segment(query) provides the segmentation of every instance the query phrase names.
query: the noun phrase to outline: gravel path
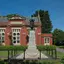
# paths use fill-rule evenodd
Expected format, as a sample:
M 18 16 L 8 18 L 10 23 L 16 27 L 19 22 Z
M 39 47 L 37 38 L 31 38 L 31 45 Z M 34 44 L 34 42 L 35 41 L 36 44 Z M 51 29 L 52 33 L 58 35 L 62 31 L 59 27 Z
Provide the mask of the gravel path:
M 57 46 L 56 50 L 59 52 L 60 52 L 64 53 L 64 49 L 58 48 Z

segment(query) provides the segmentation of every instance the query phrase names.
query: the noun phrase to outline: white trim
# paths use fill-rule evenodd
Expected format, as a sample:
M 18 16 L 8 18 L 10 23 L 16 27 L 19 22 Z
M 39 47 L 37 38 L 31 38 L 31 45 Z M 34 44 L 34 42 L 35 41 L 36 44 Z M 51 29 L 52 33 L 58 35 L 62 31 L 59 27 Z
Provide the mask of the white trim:
M 7 29 L 5 28 L 0 28 L 1 29 Z
M 20 45 L 20 43 L 13 43 L 13 45 Z
M 15 22 L 10 22 L 10 24 L 24 24 L 21 22 L 17 21 Z
M 15 34 L 19 33 L 20 34 L 20 31 L 16 31 L 22 29 L 20 28 L 12 28 L 12 40 L 13 45 L 20 45 L 20 35 L 19 35 L 14 36 L 13 34 L 13 33 L 17 33 Z M 17 37 L 19 37 L 19 43 L 17 43 L 18 40 Z M 17 38 L 16 39 L 16 40 L 13 39 L 13 37 Z M 15 43 L 13 43 L 14 40 L 15 41 L 17 42 Z M 14 30 L 14 31 L 13 32 L 13 30 Z
M 15 28 L 10 28 L 13 29 L 21 29 L 23 28 L 19 28 L 13 27 Z
M 36 27 L 35 30 L 37 29 Z
M 5 30 L 4 28 L 0 28 L 0 34 L 1 40 L 0 38 L 1 43 L 3 43 L 5 42 Z M 4 33 L 4 35 L 1 34 Z M 3 40 L 3 38 L 4 38 L 4 39 Z M 3 42 L 3 41 L 4 41 L 4 42 Z
M 38 33 L 38 35 L 41 35 L 41 33 Z
M 44 37 L 44 45 L 50 45 L 50 37 Z M 45 43 L 45 38 L 49 38 L 49 42 L 47 43 Z
M 3 43 L 1 44 L 5 46 L 5 43 Z
M 31 29 L 29 26 L 27 29 Z
M 20 17 L 13 17 L 10 19 L 23 19 Z

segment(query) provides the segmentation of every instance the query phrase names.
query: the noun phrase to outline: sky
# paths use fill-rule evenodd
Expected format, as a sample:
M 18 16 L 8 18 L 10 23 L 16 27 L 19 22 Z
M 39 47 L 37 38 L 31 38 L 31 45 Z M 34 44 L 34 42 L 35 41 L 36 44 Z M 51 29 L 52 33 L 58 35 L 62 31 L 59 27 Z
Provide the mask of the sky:
M 46 11 L 47 9 L 49 12 L 50 18 L 52 22 L 53 28 L 53 30 L 56 28 L 63 30 L 64 30 L 64 0 L 0 0 L 0 15 L 14 14 L 16 14 L 14 13 L 18 14 L 28 17 L 32 15 L 34 13 L 36 12 L 34 11 L 41 9 Z

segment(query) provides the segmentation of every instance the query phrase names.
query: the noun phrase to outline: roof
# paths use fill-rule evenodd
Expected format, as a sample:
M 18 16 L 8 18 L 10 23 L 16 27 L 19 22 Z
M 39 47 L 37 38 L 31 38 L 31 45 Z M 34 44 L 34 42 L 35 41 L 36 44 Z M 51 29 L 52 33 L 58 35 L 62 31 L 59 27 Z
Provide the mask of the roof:
M 44 33 L 40 36 L 47 37 L 52 37 L 54 35 L 50 34 Z
M 32 20 L 33 18 L 34 22 L 39 22 L 37 17 L 26 17 L 26 21 L 30 22 L 31 18 Z
M 7 17 L 0 17 L 0 22 L 7 22 L 8 21 Z
M 36 17 L 26 17 L 26 21 L 25 19 L 27 25 L 31 24 L 30 23 L 30 20 L 33 19 L 34 20 L 34 24 L 37 25 L 41 25 L 41 22 L 37 20 L 39 19 Z
M 33 19 L 34 21 L 34 25 L 41 25 L 40 20 L 39 22 L 37 17 L 25 17 L 25 19 L 23 19 L 24 20 L 26 25 L 30 25 L 30 20 Z M 9 21 L 7 17 L 0 17 L 0 26 L 4 26 L 8 25 L 8 21 Z M 21 19 L 23 18 L 17 17 L 14 18 L 14 16 L 12 19 L 17 19 L 15 20 L 20 19 L 19 21 L 23 20 Z M 12 21 L 13 20 L 11 20 L 11 21 Z
M 7 26 L 8 24 L 8 22 L 0 22 L 0 27 L 3 26 Z

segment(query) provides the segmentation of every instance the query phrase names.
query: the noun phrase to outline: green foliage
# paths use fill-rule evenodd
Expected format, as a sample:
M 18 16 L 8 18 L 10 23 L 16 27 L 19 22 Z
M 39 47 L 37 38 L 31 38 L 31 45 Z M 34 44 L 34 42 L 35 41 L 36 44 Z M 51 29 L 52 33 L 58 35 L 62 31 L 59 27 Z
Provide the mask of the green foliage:
M 5 64 L 3 63 L 5 62 L 0 60 L 0 64 Z
M 56 44 L 59 44 L 60 46 L 59 42 L 63 42 L 64 40 L 64 31 L 63 31 L 59 29 L 55 29 L 53 32 L 54 42 L 54 44 L 58 45 Z M 58 43 L 57 43 L 57 42 L 58 42 Z
M 64 56 L 61 60 L 61 64 L 62 62 L 64 64 Z
M 64 53 L 57 51 L 57 57 L 61 59 L 64 57 Z
M 16 16 L 21 16 L 17 14 L 8 14 L 6 17 L 10 18 Z
M 50 50 L 55 50 L 56 48 L 57 47 L 53 45 L 47 46 L 49 45 L 44 46 L 42 45 L 38 45 L 37 48 L 39 51 Z
M 52 29 L 52 24 L 49 16 L 49 12 L 47 11 L 42 10 L 38 10 L 31 16 L 33 17 L 37 17 L 38 16 L 38 12 L 39 12 L 41 23 L 42 27 L 41 28 L 42 33 L 50 33 Z
M 27 46 L 0 46 L 0 50 L 18 50 L 25 51 L 27 48 Z
M 58 60 L 23 60 L 22 62 L 16 63 L 18 61 L 14 61 L 13 64 L 16 64 L 14 63 L 19 64 L 59 64 L 63 63 Z M 10 64 L 7 62 L 2 61 L 4 60 L 0 60 L 0 64 Z
M 58 64 L 62 63 L 58 60 L 42 60 L 38 62 L 41 64 Z
M 39 51 L 45 50 L 46 49 L 45 46 L 41 45 L 38 45 L 37 48 Z
M 0 59 L 0 64 L 8 64 L 8 62 L 4 62 L 4 61 Z
M 60 46 L 58 47 L 64 49 L 64 46 Z
M 59 60 L 28 60 L 24 61 L 24 63 L 22 64 L 61 64 Z
M 18 14 L 9 14 L 5 16 L 9 19 L 16 16 L 19 17 L 23 17 L 21 18 L 25 19 L 25 17 Z

